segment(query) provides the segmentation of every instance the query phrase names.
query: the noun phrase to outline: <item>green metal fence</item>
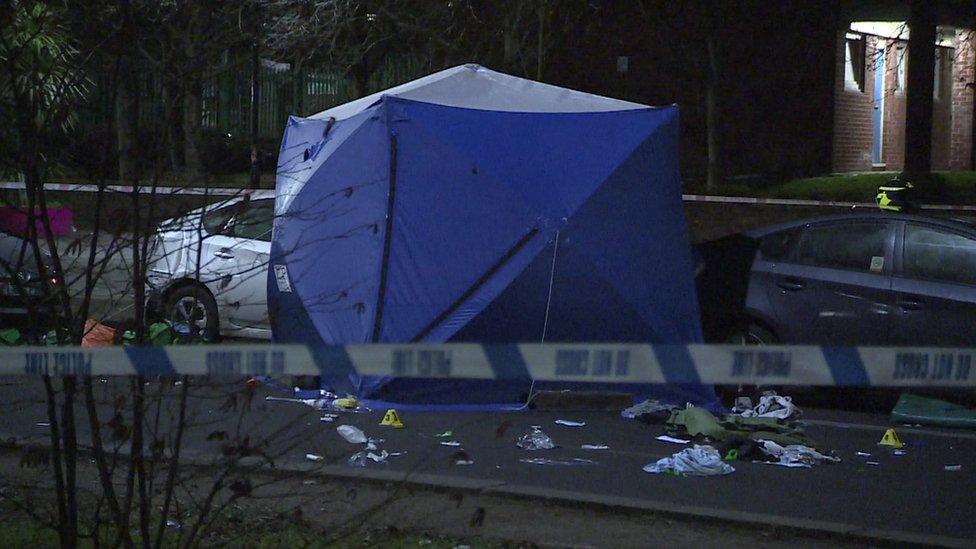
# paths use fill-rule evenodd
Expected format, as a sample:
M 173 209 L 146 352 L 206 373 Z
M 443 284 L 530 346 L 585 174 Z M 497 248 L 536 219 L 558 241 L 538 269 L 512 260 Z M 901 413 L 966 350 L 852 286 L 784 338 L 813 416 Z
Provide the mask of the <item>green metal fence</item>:
M 307 116 L 356 98 L 355 86 L 351 78 L 344 76 L 341 71 L 296 69 L 286 64 L 263 61 L 260 67 L 260 90 L 257 108 L 259 137 L 276 139 L 280 137 L 290 115 Z M 217 66 L 203 84 L 201 118 L 203 126 L 236 136 L 249 135 L 251 110 L 251 70 L 250 59 L 225 56 L 224 62 Z M 422 76 L 431 71 L 428 61 L 407 57 L 395 57 L 388 59 L 375 70 L 367 86 L 370 92 L 384 89 Z M 164 99 L 161 76 L 150 71 L 142 71 L 138 80 L 140 87 L 140 120 L 147 128 L 164 113 Z M 107 74 L 98 74 L 92 79 L 94 93 L 89 96 L 89 104 L 82 118 L 88 127 L 105 127 L 105 120 L 112 120 L 112 102 L 110 78 Z

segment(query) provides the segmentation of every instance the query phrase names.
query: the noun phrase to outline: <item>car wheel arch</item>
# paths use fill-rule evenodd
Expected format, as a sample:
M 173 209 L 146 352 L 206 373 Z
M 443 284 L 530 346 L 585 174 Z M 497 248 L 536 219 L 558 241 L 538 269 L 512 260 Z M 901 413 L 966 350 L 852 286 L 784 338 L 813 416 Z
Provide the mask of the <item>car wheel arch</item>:
M 729 338 L 738 331 L 747 329 L 749 325 L 756 325 L 769 333 L 776 342 L 780 342 L 781 338 L 778 330 L 774 327 L 773 323 L 762 315 L 750 311 L 741 315 L 733 325 L 728 335 Z

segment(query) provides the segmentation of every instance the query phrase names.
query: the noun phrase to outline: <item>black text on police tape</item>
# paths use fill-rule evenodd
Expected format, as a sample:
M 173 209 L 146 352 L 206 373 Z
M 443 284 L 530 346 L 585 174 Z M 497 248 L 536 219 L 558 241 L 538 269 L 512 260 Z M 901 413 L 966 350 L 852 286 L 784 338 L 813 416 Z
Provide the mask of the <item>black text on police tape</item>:
M 391 367 L 393 375 L 404 377 L 450 377 L 452 372 L 452 355 L 450 350 L 424 349 L 394 349 L 392 354 Z
M 752 350 L 748 351 L 734 351 L 731 378 L 786 378 L 790 376 L 792 361 L 792 357 L 789 352 L 777 351 L 760 351 Z
M 896 354 L 893 372 L 893 380 L 900 380 L 963 381 L 968 381 L 974 356 L 968 353 L 960 353 L 944 352 L 938 353 L 916 352 L 903 352 Z
M 242 351 L 232 350 L 230 351 L 208 351 L 206 355 L 206 370 L 209 375 L 236 375 L 243 374 L 262 375 L 279 374 L 285 372 L 285 353 L 281 351 L 272 351 L 256 350 Z
M 25 352 L 24 373 L 30 375 L 52 375 L 56 376 L 75 375 L 92 375 L 92 355 L 88 352 L 60 351 L 41 351 L 39 352 Z
M 630 350 L 614 350 L 558 349 L 556 353 L 556 361 L 555 376 L 560 377 L 625 377 L 629 375 Z

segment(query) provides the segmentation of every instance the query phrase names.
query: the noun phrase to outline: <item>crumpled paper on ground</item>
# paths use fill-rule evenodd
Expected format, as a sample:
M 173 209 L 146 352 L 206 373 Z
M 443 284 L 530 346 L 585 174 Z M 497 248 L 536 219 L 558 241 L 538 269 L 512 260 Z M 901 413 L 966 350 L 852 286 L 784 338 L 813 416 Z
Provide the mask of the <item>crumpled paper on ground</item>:
M 692 448 L 687 448 L 668 457 L 660 459 L 656 462 L 645 465 L 642 469 L 648 473 L 663 474 L 674 474 L 692 476 L 712 476 L 729 474 L 735 471 L 734 467 L 723 461 L 719 453 L 714 447 L 705 445 L 696 445 Z
M 649 399 L 621 411 L 621 417 L 628 419 L 634 419 L 643 414 L 660 413 L 669 412 L 679 407 L 674 405 L 660 402 L 656 400 Z
M 539 426 L 532 426 L 532 430 L 519 438 L 516 444 L 519 448 L 526 450 L 545 450 L 554 448 L 555 445 L 551 438 L 543 432 Z
M 760 440 L 761 447 L 766 454 L 779 459 L 779 463 L 788 466 L 797 466 L 795 464 L 802 464 L 807 466 L 811 466 L 815 464 L 827 462 L 841 462 L 840 458 L 833 456 L 825 455 L 812 448 L 802 445 L 791 445 L 783 446 L 769 440 Z

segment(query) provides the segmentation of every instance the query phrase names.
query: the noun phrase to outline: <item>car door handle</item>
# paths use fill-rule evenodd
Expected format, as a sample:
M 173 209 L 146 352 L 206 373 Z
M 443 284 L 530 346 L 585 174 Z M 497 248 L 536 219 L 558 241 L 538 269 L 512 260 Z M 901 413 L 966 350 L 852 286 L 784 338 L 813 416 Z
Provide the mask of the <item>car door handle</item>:
M 234 258 L 233 252 L 228 248 L 220 248 L 218 251 L 214 252 L 214 256 L 220 258 L 226 259 L 230 259 Z
M 781 288 L 788 291 L 797 291 L 802 290 L 805 286 L 803 282 L 799 279 L 791 277 L 789 277 L 778 280 L 776 284 Z
M 907 311 L 917 311 L 923 308 L 922 304 L 916 300 L 900 300 L 895 303 L 904 310 Z

